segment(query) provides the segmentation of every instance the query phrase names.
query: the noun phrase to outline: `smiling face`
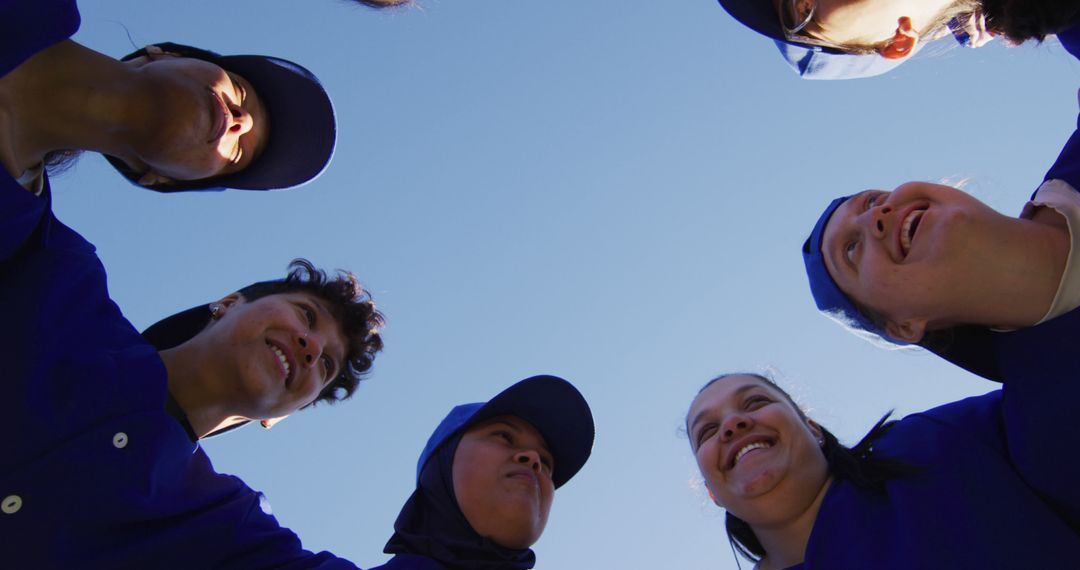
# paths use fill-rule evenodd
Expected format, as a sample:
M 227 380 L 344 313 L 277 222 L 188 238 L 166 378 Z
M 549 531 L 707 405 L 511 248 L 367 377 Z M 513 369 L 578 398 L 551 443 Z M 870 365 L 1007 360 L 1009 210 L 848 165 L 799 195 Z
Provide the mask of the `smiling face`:
M 203 366 L 212 368 L 213 375 L 229 385 L 222 388 L 233 414 L 253 419 L 281 418 L 312 402 L 342 370 L 346 346 L 344 333 L 323 300 L 313 294 L 298 292 L 269 295 L 249 302 L 238 294 L 230 295 L 215 304 L 220 307 L 217 318 L 193 339 L 205 346 L 210 354 Z
M 133 168 L 148 173 L 140 183 L 151 184 L 179 180 L 195 180 L 237 172 L 249 166 L 267 144 L 269 123 L 267 113 L 254 88 L 243 78 L 206 61 L 163 54 L 135 58 L 128 63 L 138 70 L 152 102 L 151 119 L 134 148 Z
M 882 315 L 886 321 L 885 331 L 892 337 L 909 342 L 918 341 L 924 332 L 963 323 L 980 322 L 978 317 L 967 312 L 988 292 L 978 285 L 986 281 L 994 252 L 994 221 L 1005 218 L 966 193 L 948 186 L 911 181 L 890 192 L 872 190 L 857 194 L 838 208 L 825 227 L 822 243 L 823 256 L 830 276 L 848 297 Z
M 455 453 L 453 464 L 453 486 L 459 507 L 469 523 L 476 532 L 507 548 L 524 549 L 536 542 L 544 531 L 554 494 L 552 474 L 554 468 L 553 459 L 542 436 L 530 423 L 513 416 L 500 416 L 473 426 L 464 433 Z
M 822 435 L 816 424 L 801 415 L 787 397 L 756 376 L 740 374 L 722 377 L 704 388 L 692 403 L 688 415 L 687 429 L 700 471 L 715 502 L 751 525 L 775 523 L 807 510 L 823 491 L 828 480 L 827 463 L 817 441 Z

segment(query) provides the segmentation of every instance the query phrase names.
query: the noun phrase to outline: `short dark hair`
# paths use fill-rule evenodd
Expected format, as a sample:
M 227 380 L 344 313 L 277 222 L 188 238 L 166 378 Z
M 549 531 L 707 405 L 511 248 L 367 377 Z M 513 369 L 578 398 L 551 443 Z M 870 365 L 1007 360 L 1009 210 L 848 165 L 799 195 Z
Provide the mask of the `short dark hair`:
M 844 480 L 858 488 L 878 492 L 884 492 L 886 481 L 918 473 L 919 469 L 904 462 L 889 458 L 873 455 L 873 443 L 895 424 L 896 420 L 889 420 L 892 410 L 883 416 L 854 447 L 846 447 L 826 428 L 818 424 L 824 440 L 822 447 L 829 474 L 837 480 Z M 726 510 L 725 519 L 726 532 L 733 549 L 745 558 L 756 563 L 767 553 L 749 524 Z M 710 380 L 699 390 L 699 394 L 716 382 L 734 376 L 749 376 L 761 381 L 782 395 L 804 420 L 808 419 L 801 407 L 795 403 L 791 395 L 770 378 L 760 373 L 736 372 L 720 375 Z
M 1080 4 L 1075 0 L 982 0 L 982 10 L 986 18 L 986 25 L 989 30 L 1004 36 L 1013 43 L 1020 43 L 1033 39 L 1041 42 L 1049 35 L 1063 31 L 1075 24 L 1080 13 Z
M 353 395 L 360 381 L 372 367 L 375 355 L 384 347 L 379 331 L 384 325 L 384 317 L 376 308 L 368 292 L 364 290 L 357 277 L 350 272 L 339 269 L 333 277 L 317 268 L 308 260 L 299 257 L 290 263 L 287 276 L 283 280 L 260 282 L 238 290 L 246 301 L 253 301 L 269 295 L 302 292 L 314 295 L 327 303 L 329 311 L 342 327 L 347 343 L 345 361 L 338 376 L 329 383 L 311 404 L 323 401 L 331 403 L 349 398 Z M 344 395 L 338 396 L 339 390 L 344 390 Z

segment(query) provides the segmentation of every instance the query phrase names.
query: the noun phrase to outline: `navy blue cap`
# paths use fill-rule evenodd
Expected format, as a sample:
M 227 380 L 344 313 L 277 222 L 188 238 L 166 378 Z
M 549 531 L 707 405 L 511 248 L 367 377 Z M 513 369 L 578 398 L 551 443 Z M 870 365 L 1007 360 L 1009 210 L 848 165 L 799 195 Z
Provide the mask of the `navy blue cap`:
M 172 43 L 156 44 L 165 52 L 207 61 L 244 78 L 254 87 L 269 116 L 268 140 L 260 156 L 239 172 L 197 180 L 181 181 L 146 187 L 161 192 L 234 189 L 257 190 L 291 188 L 311 181 L 324 171 L 332 157 L 336 142 L 336 121 L 332 102 L 316 76 L 305 68 L 291 61 L 270 56 L 252 55 L 223 56 L 211 51 Z M 107 156 L 108 160 L 130 181 L 137 184 L 138 174 L 131 172 L 121 160 Z M 123 62 L 147 54 L 145 48 L 122 57 Z
M 434 452 L 448 439 L 471 426 L 497 416 L 512 415 L 528 422 L 542 435 L 554 459 L 553 481 L 555 489 L 569 481 L 584 465 L 591 454 L 595 433 L 592 414 L 588 404 L 580 392 L 566 380 L 554 376 L 538 375 L 519 381 L 487 401 L 455 406 L 433 432 L 419 458 L 417 466 L 417 484 L 425 465 Z
M 876 334 L 889 341 L 898 344 L 905 344 L 888 336 L 869 318 L 859 310 L 852 301 L 839 287 L 828 272 L 822 248 L 825 228 L 835 211 L 852 196 L 846 196 L 833 200 L 824 210 L 802 248 L 802 254 L 813 298 L 819 310 L 831 316 L 843 318 L 850 325 L 857 326 L 866 331 Z

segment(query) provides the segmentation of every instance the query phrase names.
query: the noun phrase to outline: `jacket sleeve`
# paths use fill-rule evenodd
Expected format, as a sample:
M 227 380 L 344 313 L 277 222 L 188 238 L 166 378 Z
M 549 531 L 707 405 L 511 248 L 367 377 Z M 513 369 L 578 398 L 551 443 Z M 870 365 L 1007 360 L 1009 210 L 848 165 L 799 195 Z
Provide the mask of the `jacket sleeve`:
M 48 181 L 41 197 L 36 196 L 22 187 L 4 172 L 0 169 L 0 272 L 3 266 L 33 239 L 41 239 L 48 219 L 51 215 Z
M 1075 456 L 1080 445 L 1080 431 L 1075 424 L 1080 412 L 1080 360 L 1074 352 L 1080 340 L 1080 308 L 1075 310 L 1037 326 L 1005 334 L 998 342 L 997 350 L 1004 377 L 1003 417 L 1010 456 L 1021 475 L 1036 492 L 1075 529 L 1080 530 L 1080 462 Z

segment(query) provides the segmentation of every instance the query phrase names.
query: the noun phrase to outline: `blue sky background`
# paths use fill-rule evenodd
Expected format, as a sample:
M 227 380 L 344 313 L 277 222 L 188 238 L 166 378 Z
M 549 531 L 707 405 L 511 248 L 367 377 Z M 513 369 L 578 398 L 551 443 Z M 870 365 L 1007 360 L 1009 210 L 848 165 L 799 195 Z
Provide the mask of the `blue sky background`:
M 279 519 L 315 550 L 328 549 L 365 567 L 380 563 L 398 510 L 413 488 L 415 461 L 430 431 L 454 404 L 486 399 L 518 379 L 537 373 L 559 374 L 575 383 L 592 403 L 598 436 L 591 463 L 557 495 L 547 532 L 536 546 L 539 568 L 736 568 L 723 534 L 722 511 L 708 502 L 680 426 L 697 388 L 718 372 L 771 369 L 816 418 L 851 444 L 886 410 L 907 413 L 996 388 L 923 353 L 888 353 L 854 337 L 815 312 L 797 252 L 822 207 L 837 195 L 915 180 L 968 179 L 968 189 L 1003 212 L 1018 213 L 1076 124 L 1080 66 L 1054 41 L 1008 49 L 1000 41 L 976 51 L 936 44 L 888 76 L 847 82 L 803 82 L 782 64 L 772 44 L 736 24 L 713 0 L 501 3 L 493 0 L 422 0 L 414 7 L 377 13 L 342 0 L 184 0 L 83 0 L 80 42 L 117 58 L 146 42 L 177 41 L 228 53 L 272 54 L 299 61 L 320 76 L 336 102 L 340 135 L 334 163 L 319 180 L 293 192 L 160 195 L 129 186 L 97 155 L 53 181 L 57 214 L 98 246 L 114 297 L 134 324 L 143 328 L 168 313 L 223 296 L 248 282 L 280 276 L 293 256 L 360 274 L 388 318 L 385 351 L 352 402 L 302 412 L 268 432 L 252 427 L 205 444 L 217 467 L 267 494 Z

